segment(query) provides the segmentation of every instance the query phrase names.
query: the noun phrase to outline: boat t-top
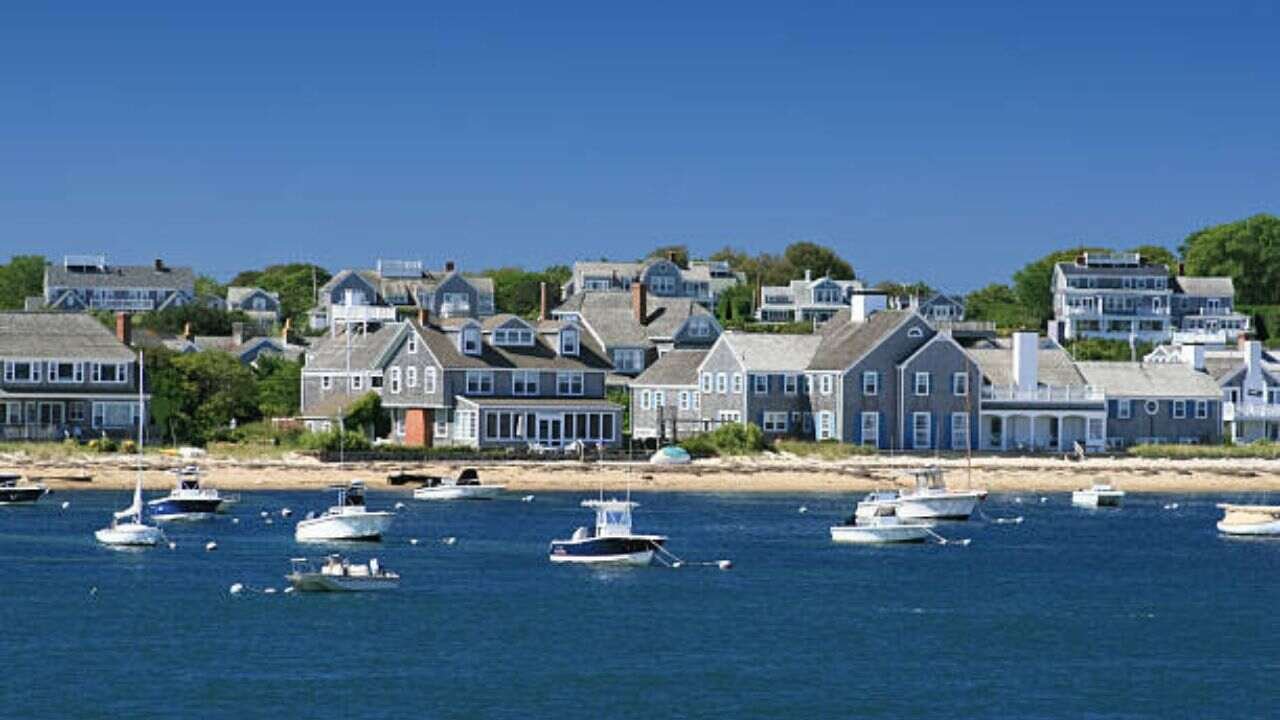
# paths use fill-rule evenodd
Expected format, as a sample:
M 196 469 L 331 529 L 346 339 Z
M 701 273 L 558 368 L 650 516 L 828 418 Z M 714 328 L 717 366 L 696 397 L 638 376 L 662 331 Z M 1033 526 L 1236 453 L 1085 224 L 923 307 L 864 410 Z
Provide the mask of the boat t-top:
M 550 561 L 558 563 L 605 563 L 631 565 L 647 565 L 652 562 L 654 554 L 667 540 L 666 536 L 633 534 L 632 529 L 632 510 L 640 505 L 630 500 L 584 500 L 580 506 L 596 510 L 596 522 L 594 528 L 578 527 L 569 540 L 552 540 L 550 544 Z
M 365 504 L 365 487 L 362 481 L 354 480 L 346 485 L 337 485 L 330 488 L 337 493 L 337 504 L 329 508 L 321 515 L 308 517 L 296 523 L 295 538 L 299 541 L 378 541 L 391 524 L 395 514 L 385 511 L 370 511 Z
M 899 493 L 896 511 L 897 517 L 905 519 L 952 520 L 965 520 L 971 516 L 980 500 L 985 498 L 987 492 L 978 490 L 952 490 L 947 487 L 942 469 L 935 466 L 909 472 L 914 482 L 913 489 Z
M 1125 494 L 1124 491 L 1114 488 L 1111 484 L 1097 483 L 1088 488 L 1074 491 L 1072 495 L 1072 504 L 1085 507 L 1117 507 L 1121 505 Z
M 1270 505 L 1247 505 L 1222 503 L 1216 507 L 1224 511 L 1224 516 L 1216 525 L 1219 532 L 1227 535 L 1270 536 L 1280 535 L 1280 506 Z
M 189 465 L 175 471 L 176 485 L 167 496 L 147 501 L 148 508 L 153 518 L 158 522 L 183 520 L 192 521 L 209 519 L 224 509 L 225 499 L 217 489 L 202 487 L 199 469 L 194 465 Z
M 454 477 L 428 476 L 423 477 L 420 486 L 414 490 L 413 497 L 417 500 L 493 499 L 506 488 L 502 484 L 485 484 L 480 481 L 478 471 L 474 468 L 464 468 Z
M 114 546 L 129 546 L 148 547 L 157 545 L 164 540 L 164 533 L 157 526 L 145 524 L 143 514 L 144 509 L 141 478 L 137 480 L 132 504 L 128 508 L 115 512 L 110 526 L 95 531 L 95 538 L 101 543 Z
M 0 505 L 21 504 L 27 504 L 34 503 L 48 492 L 47 487 L 40 483 L 29 482 L 23 476 L 15 474 L 0 474 Z
M 330 554 L 317 570 L 307 558 L 291 558 L 291 571 L 285 578 L 295 590 L 305 592 L 350 592 L 390 590 L 398 588 L 400 575 L 382 567 L 376 558 L 372 558 L 366 563 L 353 563 L 338 554 Z
M 864 544 L 911 543 L 924 541 L 933 535 L 933 523 L 904 519 L 899 516 L 900 502 L 896 493 L 891 491 L 878 491 L 869 494 L 858 504 L 853 515 L 843 524 L 829 527 L 833 542 Z

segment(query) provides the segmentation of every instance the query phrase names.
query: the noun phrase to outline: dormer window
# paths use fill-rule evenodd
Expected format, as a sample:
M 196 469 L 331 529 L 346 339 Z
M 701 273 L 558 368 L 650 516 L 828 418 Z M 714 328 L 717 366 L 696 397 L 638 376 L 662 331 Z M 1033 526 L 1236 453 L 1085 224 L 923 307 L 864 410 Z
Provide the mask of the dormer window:
M 468 355 L 481 355 L 481 334 L 479 328 L 472 326 L 468 326 L 463 328 L 460 334 L 459 344 L 461 353 Z
M 503 346 L 533 346 L 533 331 L 526 328 L 501 328 L 494 331 L 492 335 L 494 345 Z
M 572 327 L 565 327 L 560 332 L 560 354 L 563 356 L 578 356 L 580 347 L 580 338 L 578 330 Z

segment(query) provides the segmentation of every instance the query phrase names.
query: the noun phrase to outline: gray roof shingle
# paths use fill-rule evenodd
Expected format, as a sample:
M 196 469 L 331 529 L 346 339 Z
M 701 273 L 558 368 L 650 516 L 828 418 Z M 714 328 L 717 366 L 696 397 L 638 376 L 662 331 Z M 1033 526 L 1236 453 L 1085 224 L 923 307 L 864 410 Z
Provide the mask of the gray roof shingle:
M 590 292 L 576 294 L 552 312 L 554 314 L 577 313 L 607 348 L 626 347 L 650 347 L 656 339 L 671 339 L 689 318 L 699 316 L 713 319 L 712 313 L 691 298 L 647 296 L 647 321 L 642 324 L 637 321 L 632 306 L 631 294 L 626 292 Z
M 1080 386 L 1088 384 L 1069 355 L 1061 346 L 1046 338 L 1040 338 L 1037 359 L 1038 383 L 1047 386 Z M 1008 338 L 996 338 L 987 340 L 967 349 L 988 381 L 994 385 L 1014 385 L 1012 366 L 1012 344 Z
M 809 369 L 825 371 L 843 371 L 851 366 L 915 314 L 910 311 L 885 310 L 877 312 L 862 323 L 853 323 L 850 319 L 850 310 L 844 309 L 834 315 L 821 329 L 822 341 L 809 364 Z
M 136 358 L 136 353 L 117 339 L 113 331 L 103 325 L 92 316 L 86 314 L 53 312 L 1 312 L 0 317 L 0 358 L 128 361 Z
M 1221 297 L 1228 297 L 1235 298 L 1234 285 L 1231 277 L 1180 276 L 1175 278 L 1175 286 L 1182 294 L 1194 296 Z
M 680 349 L 670 351 L 664 354 L 632 382 L 633 385 L 664 386 L 696 386 L 698 369 L 709 351 L 702 349 Z
M 1109 397 L 1135 397 L 1139 398 L 1182 397 L 1209 399 L 1221 398 L 1221 390 L 1212 376 L 1205 372 L 1199 372 L 1184 364 L 1166 363 L 1141 363 L 1092 361 L 1077 363 L 1078 368 L 1090 385 L 1102 388 Z
M 809 368 L 812 359 L 822 340 L 819 335 L 796 335 L 726 332 L 721 337 L 729 349 L 748 372 L 800 372 Z
M 193 295 L 195 276 L 191 267 L 166 267 L 162 270 L 157 271 L 153 265 L 134 266 L 118 265 L 107 265 L 105 272 L 84 272 L 67 270 L 65 266 L 56 264 L 47 264 L 45 286 L 63 288 L 144 288 L 177 289 Z

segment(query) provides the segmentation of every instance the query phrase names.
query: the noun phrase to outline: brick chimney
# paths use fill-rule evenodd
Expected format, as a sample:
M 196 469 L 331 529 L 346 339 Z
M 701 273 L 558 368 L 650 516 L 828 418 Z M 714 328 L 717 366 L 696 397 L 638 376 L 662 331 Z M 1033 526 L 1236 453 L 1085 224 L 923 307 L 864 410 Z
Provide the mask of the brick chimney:
M 632 306 L 633 312 L 636 319 L 639 324 L 644 325 L 647 319 L 648 314 L 647 309 L 647 288 L 643 282 L 636 282 L 631 285 Z
M 541 322 L 547 320 L 549 316 L 548 309 L 548 287 L 546 282 L 542 281 L 539 285 L 539 314 L 538 318 Z
M 455 269 L 455 264 L 453 260 L 449 260 L 445 262 L 444 269 L 445 273 L 452 273 Z
M 132 330 L 131 317 L 128 313 L 122 312 L 116 312 L 115 319 L 116 337 L 122 343 L 128 346 L 132 346 Z
M 426 307 L 419 307 L 418 312 L 418 323 L 422 326 L 426 327 L 429 323 L 430 315 L 430 310 Z
M 234 322 L 232 325 L 231 338 L 234 345 L 238 346 L 243 344 L 244 340 L 244 324 L 241 322 Z
M 154 268 L 156 272 L 164 272 L 166 269 L 162 259 L 156 258 L 154 261 Z

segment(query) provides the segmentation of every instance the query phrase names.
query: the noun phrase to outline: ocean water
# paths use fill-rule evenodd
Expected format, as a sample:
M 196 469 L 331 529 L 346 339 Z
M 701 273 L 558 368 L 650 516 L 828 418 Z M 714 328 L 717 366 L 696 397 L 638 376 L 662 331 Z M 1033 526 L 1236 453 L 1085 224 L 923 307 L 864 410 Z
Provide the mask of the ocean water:
M 370 492 L 370 506 L 407 502 L 385 542 L 345 551 L 357 560 L 373 555 L 404 576 L 400 591 L 386 594 L 228 594 L 230 584 L 283 589 L 290 556 L 325 552 L 293 542 L 291 521 L 263 522 L 260 511 L 321 509 L 330 499 L 321 493 L 247 493 L 230 520 L 168 527 L 177 547 L 130 552 L 101 548 L 91 538 L 113 509 L 128 505 L 128 492 L 59 492 L 28 508 L 0 508 L 0 604 L 8 620 L 0 640 L 0 717 L 617 718 L 773 718 L 878 717 L 1069 718 L 1276 717 L 1280 670 L 1280 542 L 1228 540 L 1214 533 L 1216 497 L 1131 496 L 1123 510 L 1074 510 L 1065 496 L 993 496 L 984 507 L 988 516 L 1025 516 L 1023 524 L 957 523 L 940 528 L 943 535 L 972 543 L 874 548 L 832 545 L 826 527 L 850 512 L 848 496 L 637 494 L 636 530 L 670 535 L 669 549 L 688 560 L 733 559 L 732 571 L 705 567 L 598 570 L 550 565 L 546 542 L 592 520 L 577 494 L 538 494 L 534 502 L 415 503 L 402 493 Z

